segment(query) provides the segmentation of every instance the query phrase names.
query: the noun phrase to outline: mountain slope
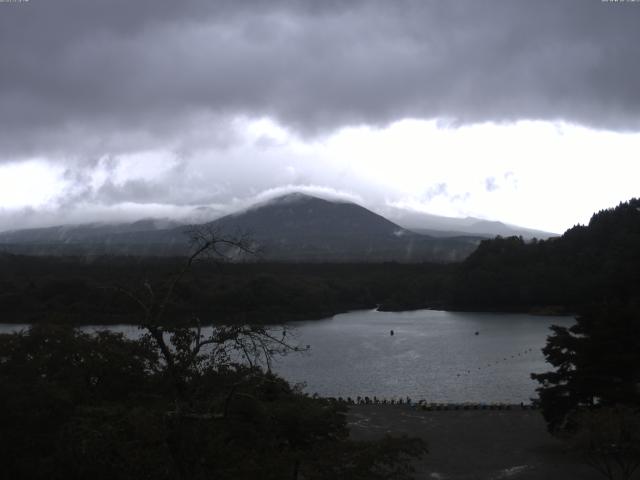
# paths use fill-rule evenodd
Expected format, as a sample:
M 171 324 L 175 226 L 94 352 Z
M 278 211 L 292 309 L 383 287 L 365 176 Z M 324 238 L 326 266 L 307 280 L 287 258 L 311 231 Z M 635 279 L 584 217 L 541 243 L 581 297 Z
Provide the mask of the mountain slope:
M 406 230 L 381 216 L 353 203 L 326 200 L 297 193 L 283 196 L 200 226 L 226 236 L 233 236 L 239 233 L 247 235 L 260 252 L 259 259 L 282 261 L 395 261 L 406 262 L 429 261 L 447 262 L 462 260 L 477 247 L 480 239 L 475 237 L 434 238 Z M 151 220 L 133 224 L 65 226 L 0 233 L 0 245 L 3 250 L 19 253 L 40 254 L 85 254 L 184 255 L 189 248 L 186 226 L 168 225 L 173 228 L 158 228 Z
M 77 243 L 94 242 L 99 243 L 121 238 L 122 235 L 141 234 L 145 232 L 154 232 L 178 227 L 181 223 L 166 219 L 144 219 L 131 223 L 95 223 L 75 225 L 67 225 L 0 232 L 0 243 L 4 244 L 11 243 L 27 243 L 32 244 Z
M 558 236 L 557 234 L 503 223 L 498 221 L 490 221 L 472 217 L 460 218 L 442 216 L 396 208 L 389 208 L 385 213 L 386 217 L 404 228 L 418 233 L 441 237 L 446 236 L 466 235 L 479 236 L 490 238 L 497 236 L 521 236 L 525 239 L 537 238 L 542 239 Z
M 165 219 L 145 219 L 130 223 L 96 223 L 76 225 L 68 225 L 0 232 L 0 250 L 15 253 L 38 255 L 99 255 L 103 254 L 152 255 L 184 254 L 187 250 L 186 237 L 182 231 L 186 228 L 178 222 Z
M 456 261 L 465 257 L 478 245 L 478 238 L 457 238 L 439 239 L 417 234 L 402 228 L 381 216 L 353 203 L 326 200 L 297 193 L 284 196 L 242 212 L 224 217 L 209 224 L 211 228 L 225 233 L 246 232 L 261 246 L 265 258 L 282 260 L 343 261 Z

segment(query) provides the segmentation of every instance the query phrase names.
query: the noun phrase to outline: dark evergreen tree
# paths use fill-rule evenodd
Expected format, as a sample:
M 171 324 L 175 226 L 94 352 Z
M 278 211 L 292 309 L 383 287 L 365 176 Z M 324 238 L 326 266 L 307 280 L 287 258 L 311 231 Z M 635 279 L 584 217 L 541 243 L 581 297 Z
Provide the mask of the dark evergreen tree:
M 543 413 L 551 432 L 575 430 L 574 414 L 582 410 L 621 405 L 640 407 L 640 311 L 637 302 L 613 302 L 594 307 L 577 317 L 575 325 L 569 328 L 556 326 L 552 327 L 553 332 L 543 350 L 548 362 L 556 368 L 552 372 L 531 374 L 542 385 L 538 388 L 539 400 Z

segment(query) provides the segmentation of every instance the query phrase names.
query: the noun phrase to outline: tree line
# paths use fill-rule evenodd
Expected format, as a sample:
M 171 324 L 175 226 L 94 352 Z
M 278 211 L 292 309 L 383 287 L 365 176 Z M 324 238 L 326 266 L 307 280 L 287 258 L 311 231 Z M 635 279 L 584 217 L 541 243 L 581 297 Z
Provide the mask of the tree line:
M 601 211 L 593 215 L 588 225 L 572 227 L 560 237 L 528 242 L 519 237 L 499 238 L 483 241 L 475 252 L 459 266 L 452 283 L 451 304 L 462 308 L 527 310 L 555 306 L 569 312 L 575 312 L 596 301 L 632 298 L 637 295 L 640 281 L 640 200 L 633 199 L 614 208 Z
M 205 336 L 198 315 L 165 321 L 174 298 L 198 257 L 231 240 L 225 238 L 198 236 L 193 253 L 168 275 L 112 287 L 124 298 L 128 298 L 136 308 L 141 337 L 135 341 L 109 331 L 85 334 L 68 325 L 37 324 L 22 332 L 0 336 L 0 459 L 5 477 L 16 479 L 251 479 L 409 479 L 412 471 L 410 460 L 426 453 L 426 446 L 420 439 L 388 436 L 379 441 L 357 442 L 350 439 L 343 404 L 309 396 L 270 372 L 270 359 L 300 349 L 288 340 L 286 327 L 239 324 L 214 326 Z
M 537 313 L 574 313 L 593 302 L 632 297 L 640 287 L 640 244 L 638 199 L 595 214 L 587 226 L 574 226 L 561 237 L 528 242 L 517 236 L 483 241 L 472 255 L 460 264 L 400 263 L 359 264 L 339 263 L 224 263 L 205 261 L 197 262 L 177 288 L 167 318 L 178 317 L 195 310 L 199 315 L 217 322 L 261 321 L 266 322 L 320 318 L 348 310 L 378 307 L 389 310 L 428 308 L 532 312 Z M 158 280 L 178 268 L 182 258 L 102 257 L 34 257 L 0 253 L 0 312 L 5 322 L 31 322 L 108 323 L 129 321 L 136 307 L 116 289 L 104 288 L 115 285 L 129 287 L 140 279 Z
M 218 323 L 269 322 L 321 318 L 349 310 L 381 307 L 393 309 L 420 308 L 443 305 L 452 266 L 436 264 L 307 264 L 214 262 L 206 259 L 196 263 L 176 288 L 167 313 L 166 321 L 195 313 L 204 319 Z M 28 323 L 43 323 L 102 324 L 135 322 L 136 305 L 116 287 L 133 288 L 143 279 L 153 282 L 165 278 L 181 266 L 182 258 L 100 257 L 90 259 L 74 257 L 34 257 L 4 254 L 0 256 L 0 314 L 5 322 Z

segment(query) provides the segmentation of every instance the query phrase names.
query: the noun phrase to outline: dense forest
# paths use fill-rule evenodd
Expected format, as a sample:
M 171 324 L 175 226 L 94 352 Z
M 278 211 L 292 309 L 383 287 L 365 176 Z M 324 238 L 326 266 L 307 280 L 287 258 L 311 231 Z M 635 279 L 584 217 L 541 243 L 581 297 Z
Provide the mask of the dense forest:
M 558 238 L 527 242 L 519 237 L 498 238 L 483 241 L 475 252 L 461 264 L 399 263 L 360 264 L 284 263 L 223 263 L 204 260 L 196 263 L 177 288 L 167 318 L 188 314 L 199 316 L 203 321 L 226 322 L 280 322 L 289 320 L 318 318 L 353 309 L 379 308 L 393 310 L 424 308 L 441 308 L 471 310 L 504 310 L 543 313 L 572 313 L 595 301 L 636 295 L 640 288 L 640 200 L 633 199 L 614 208 L 594 214 L 588 226 L 575 226 Z M 184 258 L 96 257 L 33 257 L 0 253 L 0 313 L 4 322 L 36 322 L 106 323 L 135 321 L 135 306 L 121 291 L 141 289 L 146 282 L 161 284 L 179 268 Z
M 640 224 L 640 203 L 637 199 L 594 215 L 587 227 L 575 227 L 556 241 L 524 246 L 515 241 L 502 242 L 506 256 L 513 261 L 499 270 L 502 283 L 508 278 L 519 283 L 520 290 L 504 288 L 514 296 L 511 305 L 529 304 L 533 299 L 554 300 L 573 306 L 577 313 L 575 324 L 569 327 L 554 326 L 543 351 L 548 363 L 554 367 L 552 371 L 532 373 L 532 378 L 538 382 L 538 401 L 550 432 L 569 442 L 570 446 L 581 453 L 586 462 L 609 480 L 634 478 L 640 466 Z M 484 244 L 484 260 L 466 267 L 471 283 L 487 276 L 482 266 L 499 257 L 495 249 L 491 253 Z M 532 271 L 528 279 L 523 271 L 518 275 L 514 264 L 519 263 Z M 543 274 L 555 271 L 559 278 Z
M 387 437 L 377 442 L 356 442 L 349 439 L 344 404 L 303 394 L 301 390 L 257 366 L 230 362 L 226 355 L 240 342 L 250 349 L 252 341 L 269 342 L 269 332 L 255 329 L 219 330 L 210 338 L 197 337 L 184 328 L 173 329 L 165 352 L 150 334 L 135 342 L 113 333 L 83 334 L 69 326 L 39 325 L 19 334 L 0 335 L 0 457 L 4 478 L 18 479 L 232 479 L 331 478 L 354 479 L 408 479 L 412 470 L 408 460 L 426 453 L 426 446 L 418 439 Z M 207 352 L 195 350 L 206 341 L 215 347 Z
M 381 305 L 385 308 L 419 308 L 442 305 L 451 273 L 451 266 L 439 264 L 297 264 L 271 263 L 222 263 L 205 260 L 195 264 L 176 289 L 167 318 L 196 315 L 204 321 L 225 322 L 280 322 L 295 319 L 319 318 L 348 310 L 374 308 Z M 108 323 L 136 321 L 137 308 L 128 297 L 122 294 L 123 289 L 134 291 L 144 288 L 144 283 L 162 284 L 184 264 L 183 258 L 99 257 L 90 259 L 73 257 L 31 257 L 5 254 L 0 257 L 0 312 L 4 322 Z
M 563 311 L 574 312 L 591 303 L 613 299 L 627 299 L 638 295 L 640 288 L 640 199 L 633 199 L 610 209 L 601 211 L 593 215 L 587 226 L 575 226 L 559 237 L 541 241 L 526 242 L 520 237 L 499 238 L 483 241 L 475 252 L 457 269 L 452 286 L 450 303 L 457 308 L 486 310 L 490 309 L 524 311 L 538 310 Z

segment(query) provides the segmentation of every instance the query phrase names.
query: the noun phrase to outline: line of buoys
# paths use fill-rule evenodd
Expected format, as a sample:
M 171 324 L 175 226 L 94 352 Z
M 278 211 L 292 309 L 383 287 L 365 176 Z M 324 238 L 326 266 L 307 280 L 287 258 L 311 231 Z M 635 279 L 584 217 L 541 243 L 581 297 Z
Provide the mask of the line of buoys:
M 390 405 L 407 406 L 426 411 L 444 411 L 467 410 L 537 410 L 539 406 L 535 403 L 527 403 L 521 402 L 520 404 L 498 403 L 478 403 L 474 402 L 456 403 L 439 403 L 429 402 L 422 400 L 415 402 L 409 397 L 403 397 L 387 399 L 374 396 L 371 397 L 367 396 L 357 396 L 355 399 L 351 397 L 328 397 L 327 400 L 337 403 L 356 406 L 369 405 L 374 405 L 381 406 Z
M 497 360 L 492 363 L 488 363 L 485 368 L 489 368 L 493 366 L 497 366 L 503 363 L 508 361 L 510 359 L 514 359 L 517 357 L 521 357 L 525 355 L 534 351 L 534 348 L 528 348 L 522 351 L 512 354 L 509 358 L 505 357 L 501 360 Z M 456 372 L 456 377 L 461 377 L 461 376 L 470 374 L 471 370 L 467 369 L 467 370 L 457 373 Z M 477 371 L 483 370 L 483 367 L 477 367 Z

